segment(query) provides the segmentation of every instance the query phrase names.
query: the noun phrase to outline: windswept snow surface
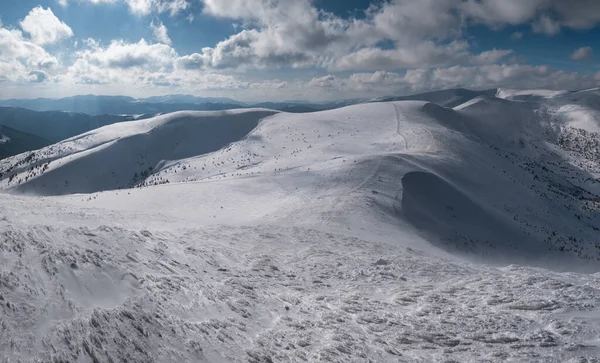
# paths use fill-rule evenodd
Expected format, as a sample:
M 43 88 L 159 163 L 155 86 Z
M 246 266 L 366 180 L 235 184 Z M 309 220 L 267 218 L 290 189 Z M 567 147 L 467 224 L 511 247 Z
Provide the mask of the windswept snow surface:
M 527 99 L 529 100 L 537 98 L 540 99 L 546 99 L 564 95 L 569 93 L 569 91 L 563 90 L 546 90 L 542 89 L 534 90 L 527 90 L 505 89 L 498 89 L 496 96 L 499 98 L 514 100 L 523 100 Z
M 578 128 L 577 120 L 562 118 L 554 104 L 518 101 L 483 95 L 452 109 L 420 100 L 365 104 L 310 114 L 289 114 L 259 109 L 224 112 L 184 112 L 105 127 L 31 153 L 0 161 L 0 230 L 0 352 L 5 361 L 156 362 L 496 362 L 590 362 L 600 356 L 599 189 L 599 134 Z

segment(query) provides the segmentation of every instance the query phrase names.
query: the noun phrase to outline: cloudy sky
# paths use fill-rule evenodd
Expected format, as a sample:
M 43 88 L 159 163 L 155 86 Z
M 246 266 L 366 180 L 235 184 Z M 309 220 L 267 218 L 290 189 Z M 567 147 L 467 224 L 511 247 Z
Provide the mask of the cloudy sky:
M 176 93 L 212 96 L 226 96 L 248 101 L 298 99 L 321 100 L 406 94 L 451 87 L 479 89 L 497 87 L 520 88 L 583 89 L 600 86 L 600 0 L 36 0 L 0 0 L 0 98 L 58 97 L 79 94 L 122 94 L 136 97 Z

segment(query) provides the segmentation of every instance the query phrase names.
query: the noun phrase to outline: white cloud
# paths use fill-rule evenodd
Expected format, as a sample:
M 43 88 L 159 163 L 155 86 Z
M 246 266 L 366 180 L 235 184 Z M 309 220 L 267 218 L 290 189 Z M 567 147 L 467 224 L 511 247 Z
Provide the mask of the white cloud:
M 537 20 L 537 21 L 533 23 L 532 28 L 534 32 L 539 33 L 545 34 L 550 36 L 558 34 L 561 26 L 559 22 L 558 22 L 546 15 L 544 15 Z
M 410 47 L 387 50 L 376 48 L 364 48 L 358 51 L 342 57 L 335 61 L 329 68 L 336 71 L 352 70 L 393 69 L 404 68 L 433 67 L 442 65 L 459 64 L 487 64 L 496 62 L 513 52 L 509 50 L 493 50 L 484 52 L 477 55 L 473 55 L 468 51 L 469 45 L 463 41 L 454 41 L 446 45 L 438 45 L 431 41 L 427 41 Z
M 187 92 L 198 90 L 212 90 L 223 89 L 232 90 L 251 87 L 252 83 L 240 80 L 232 75 L 220 74 L 198 70 L 191 67 L 177 67 L 176 62 L 182 62 L 176 51 L 167 44 L 150 44 L 143 39 L 136 43 L 128 43 L 122 40 L 111 42 L 106 48 L 93 39 L 86 40 L 87 49 L 76 52 L 77 58 L 64 74 L 60 75 L 59 82 L 72 84 L 87 85 L 117 85 L 126 86 L 130 89 L 153 89 L 159 87 L 173 89 L 183 88 Z
M 600 24 L 600 0 L 571 0 L 373 0 L 373 5 L 359 17 L 340 17 L 317 8 L 315 0 L 76 0 L 94 3 L 118 3 L 126 5 L 132 13 L 141 16 L 153 15 L 154 21 L 146 20 L 153 34 L 153 41 L 132 42 L 118 39 L 103 44 L 93 39 L 82 40 L 72 53 L 51 54 L 42 47 L 73 36 L 71 28 L 56 18 L 50 9 L 36 8 L 20 23 L 23 30 L 0 28 L 0 80 L 8 82 L 52 82 L 114 90 L 147 89 L 177 90 L 186 92 L 212 90 L 268 97 L 305 97 L 309 95 L 322 98 L 361 97 L 411 93 L 449 87 L 485 88 L 498 87 L 584 88 L 596 85 L 600 80 L 600 74 L 588 75 L 557 70 L 549 67 L 518 64 L 525 61 L 509 49 L 476 50 L 474 41 L 466 37 L 465 29 L 472 25 L 484 26 L 495 30 L 510 26 L 531 27 L 532 31 L 552 36 L 566 28 L 586 29 Z M 203 14 L 228 19 L 236 24 L 234 34 L 217 43 L 191 54 L 179 54 L 171 45 L 168 30 L 156 14 L 181 15 L 180 21 L 193 21 L 193 1 L 203 2 Z M 269 77 L 268 69 L 279 68 L 316 68 L 330 73 L 304 79 L 291 79 L 295 73 L 277 72 L 282 79 L 256 80 Z M 580 60 L 591 57 L 591 49 L 582 48 L 571 55 L 572 59 Z M 514 32 L 511 39 L 521 39 L 524 33 Z M 66 0 L 56 0 L 62 5 L 74 4 Z
M 126 3 L 132 13 L 143 16 L 153 13 L 162 13 L 169 12 L 172 17 L 187 9 L 191 6 L 189 0 L 77 0 L 80 1 L 86 1 L 95 4 L 113 4 L 121 1 Z M 61 6 L 67 6 L 69 0 L 57 0 Z
M 155 25 L 153 21 L 150 25 L 150 28 L 153 32 L 153 36 L 155 40 L 159 42 L 164 44 L 171 45 L 171 40 L 168 35 L 168 30 L 166 26 L 161 22 L 159 22 Z
M 50 8 L 45 9 L 40 6 L 32 9 L 29 13 L 20 23 L 20 25 L 24 32 L 29 33 L 34 43 L 41 45 L 52 44 L 71 37 L 74 35 L 72 29 L 67 25 L 56 17 Z
M 510 39 L 517 40 L 521 40 L 523 37 L 523 33 L 521 32 L 516 32 L 512 33 L 510 37 L 512 38 Z
M 197 62 L 201 60 L 204 67 L 221 69 L 244 67 L 326 67 L 331 70 L 376 69 L 385 69 L 453 64 L 484 64 L 496 62 L 511 52 L 510 50 L 494 50 L 475 55 L 470 53 L 468 42 L 454 38 L 460 36 L 464 20 L 456 14 L 463 0 L 425 0 L 421 1 L 397 0 L 370 7 L 364 20 L 351 19 L 345 20 L 315 8 L 313 2 L 306 0 L 204 0 L 204 12 L 214 16 L 241 20 L 253 24 L 252 28 L 243 30 L 211 48 L 206 48 L 194 57 Z M 391 49 L 382 49 L 376 45 L 385 40 L 392 41 L 395 46 Z
M 133 13 L 137 13 L 141 15 L 148 15 L 152 10 L 152 8 L 155 2 L 155 0 L 125 0 L 130 9 Z
M 498 87 L 556 89 L 577 89 L 593 87 L 594 83 L 590 77 L 576 72 L 567 72 L 546 66 L 514 65 L 497 64 L 475 67 L 466 67 L 456 66 L 443 69 L 437 69 L 433 70 L 430 86 L 433 88 L 464 87 L 477 89 Z
M 199 55 L 206 61 L 204 66 L 218 68 L 290 66 L 294 67 L 329 66 L 333 69 L 351 69 L 355 64 L 360 69 L 375 69 L 383 67 L 411 67 L 423 64 L 430 65 L 455 64 L 483 64 L 497 62 L 511 50 L 497 50 L 472 55 L 466 48 L 453 52 L 455 44 L 467 43 L 462 38 L 463 29 L 470 24 L 482 24 L 495 29 L 511 26 L 530 24 L 535 32 L 551 35 L 557 34 L 564 27 L 583 29 L 600 24 L 600 2 L 593 0 L 579 0 L 575 7 L 570 0 L 392 0 L 381 2 L 374 2 L 361 19 L 343 19 L 316 8 L 314 2 L 307 0 L 203 0 L 205 14 L 238 20 L 249 26 Z M 393 43 L 392 49 L 377 47 L 383 40 Z M 523 34 L 519 32 L 512 34 L 512 39 L 521 39 Z M 415 54 L 411 54 L 411 49 L 416 49 Z
M 187 9 L 190 5 L 187 0 L 163 0 L 156 3 L 156 8 L 159 13 L 165 12 L 169 12 L 172 17 L 179 13 Z
M 55 72 L 60 62 L 39 45 L 32 42 L 24 37 L 21 31 L 14 29 L 8 29 L 0 27 L 0 81 L 21 82 L 26 82 L 30 77 L 31 72 Z
M 257 25 L 250 29 L 245 29 L 210 48 L 203 49 L 202 57 L 207 60 L 206 67 L 222 68 L 253 67 L 280 66 L 303 67 L 316 65 L 321 57 L 326 53 L 344 50 L 353 45 L 345 43 L 351 38 L 347 31 L 348 27 L 346 23 L 333 15 L 317 10 L 309 0 L 280 0 L 264 1 L 242 0 L 205 0 L 204 12 L 210 15 L 242 20 Z
M 336 82 L 336 77 L 333 75 L 327 75 L 322 77 L 316 78 L 314 78 L 310 81 L 306 84 L 310 87 L 323 88 L 332 88 L 335 86 Z
M 142 16 L 147 15 L 153 12 L 160 13 L 169 12 L 172 17 L 188 8 L 190 5 L 187 0 L 124 0 L 127 4 L 131 12 Z M 113 0 L 98 0 L 101 1 L 115 1 Z
M 468 66 L 457 66 L 429 69 L 419 68 L 400 73 L 381 71 L 370 73 L 355 73 L 345 78 L 333 75 L 329 75 L 312 79 L 304 86 L 310 90 L 306 94 L 316 98 L 324 97 L 336 98 L 354 96 L 371 98 L 392 95 L 401 95 L 449 88 L 464 87 L 474 89 L 486 89 L 502 87 L 519 88 L 564 89 L 577 89 L 594 87 L 600 79 L 600 72 L 593 77 L 574 72 L 567 72 L 544 66 L 510 65 L 499 65 Z
M 177 56 L 176 51 L 168 45 L 164 44 L 149 44 L 142 38 L 138 43 L 128 43 L 122 40 L 112 41 L 108 47 L 102 48 L 95 40 L 88 40 L 89 48 L 85 50 L 76 52 L 78 59 L 82 59 L 89 63 L 103 68 L 124 69 L 136 68 L 147 69 L 155 69 L 172 68 L 173 61 Z
M 570 59 L 578 61 L 589 60 L 592 56 L 593 50 L 591 47 L 587 46 L 586 47 L 582 47 L 576 50 L 570 55 Z

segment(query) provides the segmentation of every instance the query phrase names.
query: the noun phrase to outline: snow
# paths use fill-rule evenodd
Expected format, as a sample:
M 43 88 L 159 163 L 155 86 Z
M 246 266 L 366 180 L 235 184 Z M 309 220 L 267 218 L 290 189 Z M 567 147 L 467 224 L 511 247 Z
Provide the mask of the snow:
M 446 362 L 451 361 L 580 362 L 600 355 L 600 280 L 597 239 L 599 225 L 595 175 L 599 175 L 597 134 L 577 128 L 578 115 L 569 120 L 558 116 L 556 104 L 512 100 L 482 96 L 453 109 L 422 101 L 372 103 L 307 114 L 291 114 L 260 109 L 219 112 L 181 112 L 104 127 L 32 153 L 23 154 L 0 162 L 0 234 L 0 352 L 9 361 L 254 362 L 332 361 L 337 362 Z M 591 93 L 584 106 L 590 108 Z
M 10 141 L 10 138 L 3 134 L 0 134 L 0 144 L 2 144 L 6 143 Z
M 505 89 L 498 89 L 496 97 L 506 99 L 512 99 L 517 100 L 521 98 L 552 98 L 568 94 L 570 92 L 566 90 L 546 90 L 542 89 L 534 90 L 527 90 Z

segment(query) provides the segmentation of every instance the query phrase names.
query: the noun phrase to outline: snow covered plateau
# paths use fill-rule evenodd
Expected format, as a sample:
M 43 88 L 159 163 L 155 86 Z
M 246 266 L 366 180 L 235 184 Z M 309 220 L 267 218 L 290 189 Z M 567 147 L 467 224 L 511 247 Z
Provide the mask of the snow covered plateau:
M 367 103 L 327 111 L 297 114 L 260 109 L 205 112 L 186 111 L 106 126 L 37 150 L 0 160 L 0 363 L 17 362 L 600 362 L 600 90 L 573 92 L 499 90 L 496 95 L 469 96 L 452 108 L 421 100 Z M 447 90 L 447 99 L 455 103 L 459 96 Z

